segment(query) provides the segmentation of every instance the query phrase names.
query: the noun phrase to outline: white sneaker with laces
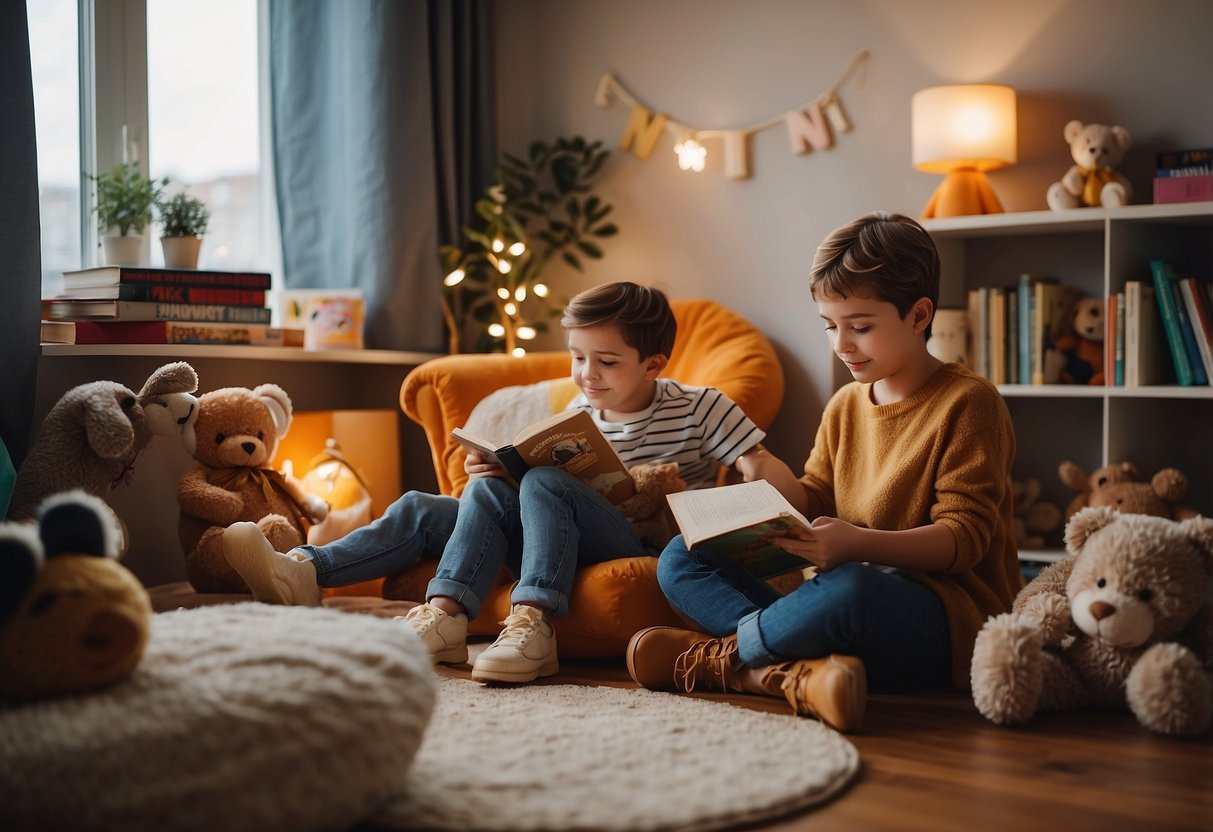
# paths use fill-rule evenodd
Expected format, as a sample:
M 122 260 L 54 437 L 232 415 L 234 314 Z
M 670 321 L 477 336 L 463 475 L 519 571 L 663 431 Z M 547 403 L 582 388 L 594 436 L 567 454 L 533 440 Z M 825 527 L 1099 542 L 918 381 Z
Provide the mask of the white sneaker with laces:
M 436 663 L 462 664 L 468 661 L 468 651 L 466 643 L 468 620 L 466 614 L 460 613 L 452 615 L 427 602 L 412 608 L 403 616 L 396 616 L 396 620 L 402 620 L 419 636 L 430 652 L 432 660 Z
M 472 678 L 479 681 L 517 683 L 529 682 L 541 676 L 549 676 L 558 672 L 557 648 L 553 629 L 542 609 L 516 603 L 503 623 L 504 628 L 495 642 L 476 659 L 471 674 Z
M 323 593 L 318 581 L 316 569 L 312 560 L 301 554 L 277 552 L 254 522 L 237 522 L 228 527 L 222 537 L 223 552 L 227 561 L 246 583 L 257 601 L 270 604 L 316 606 L 320 605 Z

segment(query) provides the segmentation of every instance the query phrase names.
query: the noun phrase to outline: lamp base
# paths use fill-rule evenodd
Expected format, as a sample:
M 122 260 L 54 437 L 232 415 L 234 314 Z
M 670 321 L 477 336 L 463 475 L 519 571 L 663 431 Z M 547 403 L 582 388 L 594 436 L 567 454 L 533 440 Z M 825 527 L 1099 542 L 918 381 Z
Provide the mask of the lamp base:
M 1004 210 L 998 198 L 984 173 L 970 168 L 954 170 L 948 173 L 925 206 L 921 215 L 924 218 L 982 214 L 1002 213 Z

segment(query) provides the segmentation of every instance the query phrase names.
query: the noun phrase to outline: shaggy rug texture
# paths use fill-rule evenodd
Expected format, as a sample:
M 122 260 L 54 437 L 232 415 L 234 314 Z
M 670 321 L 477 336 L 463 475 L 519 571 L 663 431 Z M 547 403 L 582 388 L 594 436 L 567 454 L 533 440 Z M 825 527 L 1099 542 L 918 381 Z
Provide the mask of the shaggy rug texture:
M 87 695 L 0 707 L 0 828 L 7 830 L 210 830 L 262 832 L 349 828 L 398 791 L 421 740 L 434 703 L 435 681 L 426 648 L 398 622 L 320 609 L 243 603 L 155 614 L 145 655 L 132 676 L 111 688 Z
M 496 688 L 461 679 L 440 678 L 436 711 L 402 790 L 368 820 L 372 828 L 452 830 L 710 830 L 773 819 L 826 801 L 845 788 L 859 770 L 859 755 L 852 744 L 836 732 L 813 720 L 751 711 L 720 702 L 642 690 L 555 685 Z

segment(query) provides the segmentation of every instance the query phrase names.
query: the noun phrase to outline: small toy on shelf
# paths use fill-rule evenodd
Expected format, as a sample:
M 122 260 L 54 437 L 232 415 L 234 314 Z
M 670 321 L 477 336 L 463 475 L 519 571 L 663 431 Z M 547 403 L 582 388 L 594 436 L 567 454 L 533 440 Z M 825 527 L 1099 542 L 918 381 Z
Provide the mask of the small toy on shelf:
M 1122 161 L 1125 152 L 1131 145 L 1131 137 L 1124 127 L 1099 124 L 1084 124 L 1076 119 L 1065 124 L 1063 135 L 1069 146 L 1074 163 L 1059 182 L 1052 183 L 1047 192 L 1046 201 L 1051 209 L 1058 211 L 1080 207 L 1116 207 L 1128 204 L 1131 194 L 1130 182 L 1113 168 Z
M 1100 467 L 1088 475 L 1077 465 L 1068 460 L 1059 464 L 1059 477 L 1076 495 L 1065 510 L 1066 522 L 1081 509 L 1088 506 L 1107 506 L 1124 513 L 1143 514 L 1183 521 L 1198 514 L 1195 510 L 1181 504 L 1187 489 L 1187 477 L 1177 468 L 1161 468 L 1149 482 L 1138 482 L 1136 465 L 1127 461 Z
M 1085 297 L 1077 300 L 1071 313 L 1071 330 L 1057 340 L 1056 346 L 1065 357 L 1065 362 L 1060 371 L 1059 378 L 1060 383 L 1076 384 L 1103 385 L 1105 381 L 1104 360 L 1105 321 L 1103 300 L 1092 297 Z
M 1046 546 L 1047 536 L 1062 526 L 1062 512 L 1058 506 L 1041 498 L 1042 488 L 1040 481 L 1034 477 L 1023 481 L 1012 481 L 1014 524 L 1018 550 L 1042 549 Z

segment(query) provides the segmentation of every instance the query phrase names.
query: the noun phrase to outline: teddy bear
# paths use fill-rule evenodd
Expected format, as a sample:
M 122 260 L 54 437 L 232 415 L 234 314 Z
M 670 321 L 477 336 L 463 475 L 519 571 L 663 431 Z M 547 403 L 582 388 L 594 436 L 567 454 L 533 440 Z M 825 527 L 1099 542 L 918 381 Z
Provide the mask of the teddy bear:
M 620 511 L 631 523 L 645 543 L 663 548 L 679 531 L 665 498 L 667 494 L 685 490 L 687 483 L 679 476 L 677 462 L 645 463 L 631 467 L 629 471 L 635 483 L 637 492 L 619 505 Z
M 188 579 L 198 592 L 248 592 L 248 587 L 223 555 L 223 532 L 236 522 L 254 522 L 277 551 L 285 552 L 306 542 L 309 525 L 323 521 L 329 508 L 322 498 L 305 492 L 298 480 L 270 467 L 279 440 L 288 432 L 292 417 L 292 403 L 285 391 L 275 384 L 264 384 L 252 389 L 236 387 L 218 389 L 199 396 L 197 420 L 186 435 L 187 448 L 199 464 L 181 476 L 176 497 L 180 508 L 179 531 Z
M 1052 503 L 1041 499 L 1042 487 L 1039 479 L 1030 478 L 1024 481 L 1012 481 L 1013 511 L 1013 519 L 1018 549 L 1044 549 L 1047 536 L 1062 525 L 1062 513 L 1060 508 Z
M 13 520 L 32 520 L 40 504 L 50 495 L 78 489 L 106 501 L 115 486 L 132 478 L 137 457 L 154 436 L 182 436 L 197 415 L 197 399 L 192 395 L 198 386 L 198 375 L 187 362 L 173 362 L 155 370 L 137 393 L 114 381 L 97 381 L 77 386 L 63 394 L 40 425 L 34 442 L 17 475 L 7 517 Z M 128 550 L 125 524 L 107 507 L 119 528 L 119 552 Z
M 1096 708 L 1129 709 L 1143 726 L 1163 734 L 1190 736 L 1204 732 L 1213 720 L 1213 678 L 1204 667 L 1213 657 L 1213 610 L 1208 599 L 1213 588 L 1213 520 L 1197 516 L 1181 522 L 1153 516 L 1121 513 L 1107 506 L 1084 508 L 1071 519 L 1064 535 L 1071 557 L 1049 566 L 1018 593 L 1011 612 L 989 619 L 977 637 L 970 669 L 973 699 L 981 715 L 1000 725 L 1022 725 L 1039 711 Z
M 1176 468 L 1162 468 L 1154 475 L 1149 483 L 1137 482 L 1137 470 L 1134 464 L 1126 461 L 1096 468 L 1089 476 L 1079 467 L 1067 459 L 1059 465 L 1059 478 L 1076 494 L 1064 512 L 1067 521 L 1079 510 L 1087 506 L 1107 506 L 1126 513 L 1144 514 L 1178 520 L 1185 520 L 1198 514 L 1194 509 L 1180 504 L 1187 489 L 1187 477 Z
M 140 662 L 148 637 L 152 609 L 149 597 L 141 582 L 117 561 L 119 535 L 106 502 L 80 489 L 47 497 L 35 511 L 36 523 L 13 522 L 0 525 L 0 696 L 14 700 L 27 700 L 93 691 L 110 685 L 128 676 Z
M 1063 135 L 1069 145 L 1074 164 L 1059 182 L 1052 183 L 1047 191 L 1046 200 L 1051 209 L 1058 211 L 1079 207 L 1116 207 L 1128 204 L 1131 194 L 1130 181 L 1113 169 L 1122 161 L 1125 151 L 1131 146 L 1131 137 L 1124 127 L 1099 124 L 1084 124 L 1076 119 L 1065 124 Z
M 1105 381 L 1104 366 L 1104 348 L 1105 330 L 1104 303 L 1100 298 L 1085 297 L 1077 300 L 1071 312 L 1071 330 L 1058 339 L 1055 346 L 1065 356 L 1065 364 L 1060 368 L 1059 383 L 1076 384 L 1103 385 Z

